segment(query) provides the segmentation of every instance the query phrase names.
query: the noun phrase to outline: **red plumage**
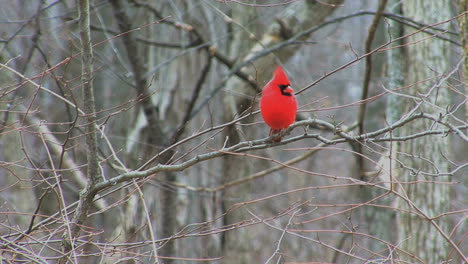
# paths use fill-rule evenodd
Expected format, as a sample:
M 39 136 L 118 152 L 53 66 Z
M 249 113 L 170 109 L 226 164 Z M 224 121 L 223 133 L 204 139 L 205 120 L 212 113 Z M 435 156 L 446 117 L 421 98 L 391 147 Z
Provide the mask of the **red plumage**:
M 270 132 L 270 136 L 273 134 L 279 133 L 284 129 L 288 128 L 295 121 L 298 107 L 296 98 L 295 98 L 293 89 L 290 86 L 290 82 L 287 76 L 281 67 L 277 66 L 272 79 L 262 90 L 262 96 L 260 100 L 260 108 L 262 116 L 271 129 Z M 281 135 L 274 141 L 281 142 Z

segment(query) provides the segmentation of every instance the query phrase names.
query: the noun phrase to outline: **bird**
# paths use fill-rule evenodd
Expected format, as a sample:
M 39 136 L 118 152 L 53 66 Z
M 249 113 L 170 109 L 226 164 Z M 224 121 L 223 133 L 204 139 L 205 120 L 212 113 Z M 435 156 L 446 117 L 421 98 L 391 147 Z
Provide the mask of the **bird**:
M 293 122 L 294 124 L 297 114 L 298 104 L 289 80 L 281 66 L 277 66 L 274 72 L 273 77 L 265 86 L 262 90 L 262 95 L 259 103 L 261 114 L 265 122 L 270 128 L 269 136 L 277 134 L 273 139 L 274 142 L 280 142 L 282 138 L 281 134 L 283 130 L 288 128 Z

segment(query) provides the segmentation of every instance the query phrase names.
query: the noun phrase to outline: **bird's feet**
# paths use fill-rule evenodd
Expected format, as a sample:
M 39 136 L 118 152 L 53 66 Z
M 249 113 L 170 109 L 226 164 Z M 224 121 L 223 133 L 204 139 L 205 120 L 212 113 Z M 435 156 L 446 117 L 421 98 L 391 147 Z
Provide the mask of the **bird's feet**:
M 271 142 L 276 143 L 281 142 L 282 139 L 284 135 L 285 129 L 270 129 L 270 133 L 269 134 Z

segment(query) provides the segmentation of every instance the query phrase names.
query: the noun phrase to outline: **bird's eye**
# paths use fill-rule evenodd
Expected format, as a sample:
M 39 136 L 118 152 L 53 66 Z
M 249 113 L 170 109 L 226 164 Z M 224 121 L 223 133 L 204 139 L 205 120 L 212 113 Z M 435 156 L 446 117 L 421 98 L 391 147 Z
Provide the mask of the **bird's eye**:
M 282 91 L 283 91 L 290 85 L 285 85 L 281 84 L 279 85 L 278 85 L 281 90 Z

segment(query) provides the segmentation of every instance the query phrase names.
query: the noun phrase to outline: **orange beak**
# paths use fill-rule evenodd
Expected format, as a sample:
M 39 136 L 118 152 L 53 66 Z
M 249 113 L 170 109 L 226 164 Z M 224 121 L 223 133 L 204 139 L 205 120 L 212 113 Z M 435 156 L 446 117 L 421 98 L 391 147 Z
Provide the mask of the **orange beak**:
M 292 86 L 288 86 L 284 91 L 284 92 L 292 94 L 294 94 L 294 90 L 290 87 Z

